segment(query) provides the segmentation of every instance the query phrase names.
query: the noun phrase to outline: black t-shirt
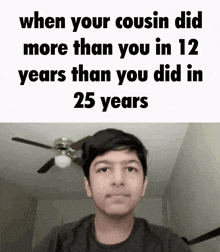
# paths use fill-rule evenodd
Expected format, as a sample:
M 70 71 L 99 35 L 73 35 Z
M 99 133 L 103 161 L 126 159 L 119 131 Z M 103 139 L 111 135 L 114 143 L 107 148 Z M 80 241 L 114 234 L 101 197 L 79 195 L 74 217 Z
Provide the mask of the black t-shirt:
M 34 251 L 35 252 L 97 252 L 112 252 L 110 251 L 119 252 L 190 252 L 190 250 L 186 244 L 182 240 L 179 236 L 173 233 L 167 228 L 150 224 L 144 219 L 140 218 L 135 218 L 134 225 L 131 233 L 129 237 L 124 241 L 120 243 L 112 245 L 108 245 L 99 243 L 95 238 L 94 215 L 89 215 L 80 220 L 76 222 L 67 224 L 61 227 L 53 229 Z

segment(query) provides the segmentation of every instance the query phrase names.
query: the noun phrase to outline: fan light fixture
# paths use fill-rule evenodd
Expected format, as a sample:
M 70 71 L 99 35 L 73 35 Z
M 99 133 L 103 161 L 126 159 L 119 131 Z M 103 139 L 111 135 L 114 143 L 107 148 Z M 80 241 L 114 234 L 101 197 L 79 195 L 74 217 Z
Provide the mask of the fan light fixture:
M 71 166 L 72 161 L 73 162 L 81 167 L 83 163 L 81 159 L 74 154 L 79 150 L 80 150 L 84 142 L 88 140 L 91 136 L 88 136 L 76 142 L 74 142 L 70 139 L 64 137 L 56 138 L 54 142 L 54 147 L 50 146 L 36 142 L 21 138 L 17 137 L 13 137 L 12 140 L 18 142 L 35 146 L 47 149 L 54 149 L 61 153 L 59 154 L 61 155 L 53 157 L 46 163 L 36 172 L 41 173 L 45 173 L 47 172 L 55 165 L 60 168 L 66 168 L 70 166 Z
M 62 154 L 58 156 L 55 156 L 55 165 L 58 167 L 63 169 L 69 167 L 71 164 L 71 158 L 64 154 Z

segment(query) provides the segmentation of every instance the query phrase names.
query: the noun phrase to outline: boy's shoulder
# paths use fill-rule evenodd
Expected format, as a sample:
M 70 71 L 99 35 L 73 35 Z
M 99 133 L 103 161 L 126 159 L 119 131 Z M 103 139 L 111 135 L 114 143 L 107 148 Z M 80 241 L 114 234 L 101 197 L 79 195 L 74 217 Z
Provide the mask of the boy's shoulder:
M 35 252 L 39 252 L 46 251 L 51 252 L 60 251 L 59 249 L 64 245 L 62 244 L 71 243 L 75 241 L 79 244 L 79 248 L 81 246 L 83 247 L 84 240 L 83 237 L 85 237 L 85 232 L 91 225 L 92 221 L 94 217 L 94 213 L 90 215 L 86 216 L 75 222 L 65 224 L 61 226 L 52 228 L 52 229 L 42 241 L 35 247 L 33 251 Z M 76 238 L 78 237 L 79 239 Z
M 165 251 L 190 251 L 189 247 L 186 244 L 182 239 L 180 236 L 175 233 L 169 228 L 163 226 L 152 224 L 151 224 L 145 219 L 141 218 L 137 218 L 140 224 L 138 225 L 142 226 L 142 230 L 146 230 L 146 233 L 147 235 L 152 237 L 158 244 L 161 243 L 162 245 L 162 247 L 166 248 Z
M 142 218 L 135 218 L 136 225 L 135 225 L 138 232 L 140 232 L 139 235 L 145 235 L 150 236 L 156 240 L 162 242 L 163 244 L 166 243 L 184 243 L 180 237 L 170 229 L 166 227 L 149 223 L 146 219 Z M 59 236 L 61 239 L 66 237 L 70 235 L 71 236 L 76 236 L 81 237 L 80 235 L 84 236 L 86 231 L 88 232 L 92 230 L 95 216 L 96 215 L 92 214 L 87 216 L 86 216 L 75 222 L 65 224 L 64 226 L 54 228 L 52 232 L 53 232 L 55 236 Z
M 135 217 L 135 223 L 133 233 L 137 232 L 138 236 L 141 237 L 153 240 L 158 244 L 162 244 L 163 247 L 169 248 L 171 249 L 171 247 L 177 249 L 180 251 L 190 251 L 188 247 L 184 241 L 182 240 L 180 236 L 175 233 L 169 228 L 159 225 L 152 224 L 147 221 L 147 220 L 143 218 L 139 218 Z M 95 215 L 93 214 L 85 217 L 76 222 L 70 223 L 63 226 L 59 234 L 61 235 L 65 233 L 75 233 L 76 236 L 85 234 L 85 231 L 90 232 L 93 230 L 94 219 Z M 185 250 L 182 250 L 182 248 L 185 248 Z
M 58 227 L 54 227 L 52 230 L 53 233 L 58 235 L 61 236 L 66 233 L 71 232 L 78 232 L 82 231 L 83 232 L 89 228 L 90 228 L 95 216 L 93 213 L 82 218 L 77 221 L 69 223 L 63 225 Z
M 78 231 L 84 231 L 91 228 L 91 226 L 93 223 L 95 215 L 93 214 L 92 214 L 84 217 L 77 221 L 65 224 L 64 225 L 59 227 L 55 227 L 54 230 L 57 234 L 61 235 L 64 233 Z M 146 219 L 142 218 L 135 218 L 135 221 L 137 225 L 140 229 L 140 227 L 144 228 L 142 230 L 149 232 L 154 235 L 160 239 L 166 239 L 170 236 L 174 235 L 174 234 L 169 228 L 162 226 L 149 223 Z
M 94 220 L 95 214 L 87 215 L 78 221 L 66 224 L 60 227 L 53 228 L 52 230 L 40 245 L 36 251 L 49 251 L 51 252 L 60 251 L 59 249 L 68 247 L 77 248 L 78 251 L 86 251 L 86 247 L 89 240 L 95 247 L 101 245 L 98 244 L 93 235 L 94 231 Z M 148 247 L 153 246 L 159 248 L 158 251 L 175 251 L 188 252 L 190 251 L 188 247 L 177 234 L 175 234 L 169 229 L 165 227 L 151 224 L 146 220 L 142 218 L 135 218 L 135 222 L 133 230 L 131 234 L 126 243 L 129 248 L 139 243 L 141 244 L 145 243 L 146 252 Z
M 174 234 L 169 228 L 159 225 L 149 223 L 146 219 L 141 218 L 137 218 L 137 219 L 141 224 L 142 226 L 143 224 L 148 231 L 149 232 L 154 235 L 158 238 L 162 240 L 166 239 L 173 234 Z

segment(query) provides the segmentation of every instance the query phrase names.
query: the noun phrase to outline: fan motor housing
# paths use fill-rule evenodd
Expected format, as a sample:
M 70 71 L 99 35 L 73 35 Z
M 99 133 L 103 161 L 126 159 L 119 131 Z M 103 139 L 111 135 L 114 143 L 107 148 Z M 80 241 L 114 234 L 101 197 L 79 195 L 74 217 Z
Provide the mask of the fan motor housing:
M 62 137 L 55 139 L 54 144 L 54 148 L 58 150 L 59 151 L 68 151 L 66 152 L 70 151 L 71 148 L 69 147 L 74 143 L 71 139 L 63 137 Z

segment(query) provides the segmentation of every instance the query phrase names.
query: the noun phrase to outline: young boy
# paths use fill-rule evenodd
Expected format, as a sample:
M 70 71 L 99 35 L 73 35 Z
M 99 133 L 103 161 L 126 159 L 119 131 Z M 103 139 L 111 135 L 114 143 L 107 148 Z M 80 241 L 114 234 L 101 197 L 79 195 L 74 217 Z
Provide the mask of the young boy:
M 146 161 L 147 151 L 139 139 L 134 136 L 115 129 L 108 129 L 98 132 L 85 143 L 82 148 L 83 169 L 85 176 L 84 183 L 87 196 L 93 199 L 96 209 L 95 215 L 90 215 L 85 217 L 77 222 L 67 224 L 59 228 L 54 228 L 50 234 L 46 237 L 35 251 L 38 252 L 69 252 L 76 251 L 107 252 L 111 251 L 120 252 L 190 252 L 188 246 L 184 243 L 180 237 L 173 233 L 168 229 L 150 224 L 144 219 L 134 217 L 134 211 L 139 201 L 145 194 L 147 183 L 147 165 Z

